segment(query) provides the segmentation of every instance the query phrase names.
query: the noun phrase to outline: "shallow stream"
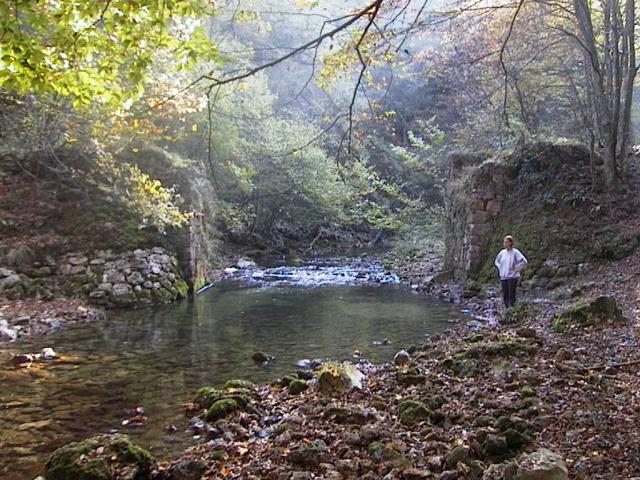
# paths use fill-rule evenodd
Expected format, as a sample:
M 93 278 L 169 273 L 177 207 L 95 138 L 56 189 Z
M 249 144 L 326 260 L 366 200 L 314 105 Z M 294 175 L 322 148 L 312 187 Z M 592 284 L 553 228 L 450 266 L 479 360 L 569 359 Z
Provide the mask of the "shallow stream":
M 46 337 L 36 338 L 0 350 L 0 357 L 9 360 L 14 353 L 37 352 L 46 347 L 53 348 L 61 357 L 48 363 L 35 363 L 29 368 L 14 368 L 4 363 L 0 368 L 0 478 L 8 480 L 34 479 L 40 473 L 48 454 L 61 445 L 97 434 L 117 430 L 125 433 L 160 456 L 176 453 L 197 441 L 183 412 L 182 403 L 190 401 L 196 388 L 206 385 L 220 385 L 230 378 L 244 378 L 258 383 L 271 381 L 296 369 L 296 363 L 303 359 L 354 359 L 353 353 L 357 348 L 363 357 L 373 362 L 389 361 L 399 348 L 420 342 L 427 335 L 441 332 L 462 316 L 454 306 L 416 295 L 405 288 L 394 284 L 397 280 L 376 266 L 363 264 L 342 267 L 327 264 L 296 268 L 288 267 L 275 272 L 256 269 L 229 271 L 230 279 L 199 294 L 195 299 L 163 307 L 112 314 L 107 321 L 69 327 Z M 133 416 L 135 407 L 142 407 L 148 420 L 143 426 L 122 425 Z M 276 358 L 265 366 L 256 364 L 250 357 L 259 349 Z M 166 425 L 176 425 L 174 434 L 165 431 Z

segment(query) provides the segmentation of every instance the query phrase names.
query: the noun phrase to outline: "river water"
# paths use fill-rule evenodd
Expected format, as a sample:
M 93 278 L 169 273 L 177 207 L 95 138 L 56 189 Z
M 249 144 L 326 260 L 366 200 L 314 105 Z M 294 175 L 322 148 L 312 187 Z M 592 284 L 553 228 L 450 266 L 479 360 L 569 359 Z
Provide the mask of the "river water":
M 178 452 L 201 439 L 195 438 L 181 404 L 191 399 L 195 390 L 204 385 L 220 385 L 230 378 L 244 378 L 258 383 L 271 381 L 296 369 L 296 363 L 303 359 L 354 359 L 354 349 L 371 362 L 389 361 L 400 348 L 419 343 L 427 335 L 443 331 L 462 316 L 453 306 L 417 295 L 395 283 L 395 279 L 376 268 L 317 266 L 297 269 L 229 271 L 231 279 L 202 292 L 193 300 L 157 308 L 112 314 L 107 321 L 69 327 L 46 337 L 35 338 L 0 351 L 1 356 L 9 360 L 14 353 L 37 352 L 46 347 L 53 347 L 60 357 L 50 362 L 35 363 L 29 368 L 14 368 L 6 364 L 0 367 L 0 478 L 8 480 L 32 479 L 42 472 L 43 463 L 54 449 L 66 443 L 117 429 L 160 456 Z M 122 425 L 133 416 L 135 407 L 142 407 L 147 420 L 143 426 Z M 258 349 L 276 358 L 268 365 L 258 365 L 250 358 Z M 310 270 L 316 269 L 322 287 L 308 288 L 297 286 L 314 284 Z M 165 432 L 166 425 L 177 426 L 175 433 Z

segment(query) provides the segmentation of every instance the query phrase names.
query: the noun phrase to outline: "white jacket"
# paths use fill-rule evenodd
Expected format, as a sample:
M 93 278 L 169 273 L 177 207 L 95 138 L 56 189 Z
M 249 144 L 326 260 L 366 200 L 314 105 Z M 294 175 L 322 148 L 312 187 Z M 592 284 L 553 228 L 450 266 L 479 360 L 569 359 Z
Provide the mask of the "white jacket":
M 494 263 L 498 270 L 501 280 L 516 278 L 520 278 L 520 271 L 526 266 L 528 262 L 525 256 L 516 248 L 512 248 L 511 250 L 504 249 L 500 251 L 496 258 Z

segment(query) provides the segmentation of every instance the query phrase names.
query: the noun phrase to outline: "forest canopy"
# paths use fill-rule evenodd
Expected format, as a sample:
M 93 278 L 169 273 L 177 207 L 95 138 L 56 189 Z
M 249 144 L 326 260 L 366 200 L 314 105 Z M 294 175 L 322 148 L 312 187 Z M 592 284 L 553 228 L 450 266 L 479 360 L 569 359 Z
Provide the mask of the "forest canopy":
M 539 139 L 581 142 L 589 146 L 594 187 L 624 182 L 627 154 L 632 144 L 633 85 L 635 78 L 635 7 L 632 2 L 535 1 L 457 2 L 403 0 L 337 1 L 126 1 L 82 2 L 62 1 L 4 2 L 0 5 L 0 86 L 3 106 L 2 154 L 43 179 L 66 179 L 63 183 L 110 193 L 137 216 L 141 226 L 162 229 L 182 226 L 195 214 L 209 218 L 223 234 L 242 242 L 280 242 L 297 230 L 307 240 L 338 230 L 393 232 L 412 222 L 437 222 L 450 152 L 496 150 Z M 158 152 L 154 162 L 139 153 Z

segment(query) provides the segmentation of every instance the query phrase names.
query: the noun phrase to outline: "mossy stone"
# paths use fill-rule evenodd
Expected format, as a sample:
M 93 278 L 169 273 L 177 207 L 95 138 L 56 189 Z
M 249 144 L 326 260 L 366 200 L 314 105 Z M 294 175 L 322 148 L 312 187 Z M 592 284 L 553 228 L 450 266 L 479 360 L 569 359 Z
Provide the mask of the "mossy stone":
M 479 416 L 475 418 L 473 425 L 476 427 L 487 427 L 493 424 L 494 420 L 494 418 L 486 415 L 479 415 Z
M 483 444 L 484 451 L 487 455 L 494 456 L 499 456 L 503 455 L 508 452 L 509 449 L 505 438 L 494 434 L 487 435 Z
M 444 465 L 445 469 L 455 469 L 458 463 L 467 463 L 469 460 L 469 448 L 462 445 L 458 445 L 448 452 L 445 456 L 444 461 Z
M 197 391 L 194 399 L 194 403 L 195 403 L 206 409 L 207 409 L 216 401 L 220 399 L 225 397 L 226 393 L 212 387 L 202 387 Z
M 291 395 L 297 395 L 303 392 L 309 388 L 309 386 L 306 381 L 298 379 L 294 379 L 289 383 L 288 388 L 288 393 Z
M 384 447 L 382 451 L 381 458 L 383 462 L 397 468 L 401 469 L 405 469 L 411 466 L 411 460 L 407 457 L 402 454 L 392 443 L 387 443 Z
M 152 298 L 155 303 L 169 303 L 175 300 L 175 295 L 167 289 L 163 288 L 159 288 L 152 291 Z
M 225 417 L 239 409 L 238 408 L 238 403 L 236 400 L 229 398 L 224 398 L 216 401 L 211 405 L 207 411 L 206 416 L 206 421 L 214 421 Z
M 424 421 L 429 420 L 432 412 L 428 409 L 424 403 L 413 400 L 405 400 L 398 406 L 398 418 L 400 422 L 406 425 L 409 425 Z
M 505 440 L 509 448 L 516 450 L 531 443 L 533 439 L 528 435 L 518 431 L 516 429 L 510 428 L 505 433 Z
M 340 395 L 348 391 L 353 388 L 361 388 L 364 375 L 353 365 L 346 362 L 342 363 L 326 362 L 321 368 L 316 385 L 316 390 L 323 395 Z
M 46 464 L 46 479 L 51 480 L 115 480 L 114 470 L 118 467 L 129 467 L 132 472 L 131 478 L 137 480 L 148 478 L 148 473 L 151 468 L 152 459 L 150 454 L 145 450 L 132 443 L 126 435 L 118 434 L 114 435 L 101 435 L 79 442 L 68 444 L 55 451 L 49 458 Z
M 287 458 L 288 461 L 293 464 L 301 467 L 312 468 L 317 468 L 325 459 L 328 448 L 324 441 L 318 439 L 307 443 L 303 444 L 296 449 L 290 452 Z
M 178 297 L 179 298 L 183 299 L 187 297 L 189 292 L 189 287 L 186 281 L 182 279 L 177 279 L 174 284 L 174 288 L 176 289 Z
M 450 403 L 450 399 L 445 396 L 441 394 L 435 394 L 428 398 L 425 402 L 428 408 L 432 410 L 436 410 L 449 403 Z
M 207 284 L 207 279 L 203 276 L 196 276 L 193 283 L 193 288 L 194 292 L 196 292 L 202 288 Z
M 520 301 L 513 306 L 507 309 L 504 313 L 502 319 L 502 324 L 516 324 L 535 319 L 535 318 L 540 312 L 540 306 L 534 303 L 527 301 Z
M 297 378 L 290 375 L 286 375 L 273 381 L 271 385 L 277 387 L 288 387 L 293 381 L 297 380 Z
M 482 342 L 473 345 L 465 351 L 458 354 L 462 357 L 469 358 L 480 358 L 502 356 L 500 357 L 514 356 L 523 354 L 528 355 L 535 353 L 538 349 L 538 345 L 534 340 L 516 339 L 503 339 L 494 341 Z
M 260 351 L 256 351 L 252 356 L 251 359 L 257 363 L 263 363 L 268 362 L 270 357 L 264 352 Z
M 214 461 L 223 461 L 228 459 L 228 454 L 223 450 L 215 450 L 208 454 L 208 458 Z
M 372 441 L 367 448 L 368 451 L 372 457 L 378 459 L 381 457 L 384 446 L 383 446 L 382 442 L 378 441 Z
M 252 390 L 256 388 L 255 384 L 249 381 L 240 379 L 231 379 L 224 384 L 222 388 L 223 390 L 238 389 L 243 389 Z
M 495 421 L 494 426 L 499 432 L 504 432 L 510 429 L 513 429 L 522 433 L 529 433 L 534 431 L 534 428 L 532 424 L 522 419 L 515 417 L 501 416 Z
M 26 290 L 22 284 L 16 284 L 11 287 L 7 289 L 3 292 L 6 297 L 10 300 L 17 300 L 23 298 L 26 294 Z
M 572 305 L 565 310 L 555 315 L 552 320 L 553 329 L 558 332 L 564 332 L 572 328 L 600 325 L 610 322 L 619 323 L 626 323 L 627 319 L 623 316 L 622 312 L 618 307 L 615 298 L 607 296 L 601 296 L 590 302 L 578 302 Z
M 426 376 L 419 374 L 414 374 L 407 372 L 400 372 L 400 370 L 397 374 L 397 380 L 399 384 L 405 386 L 424 385 L 426 382 Z
M 521 392 L 522 396 L 525 397 L 532 397 L 536 395 L 536 393 L 534 389 L 530 386 L 528 385 L 526 385 L 522 387 Z
M 132 291 L 130 292 L 122 295 L 112 296 L 111 295 L 110 300 L 114 305 L 119 306 L 125 306 L 132 305 L 137 303 L 137 298 L 134 292 Z
M 325 410 L 324 417 L 330 419 L 339 424 L 347 424 L 364 425 L 372 418 L 370 416 L 363 412 L 347 408 L 335 406 L 330 406 Z

